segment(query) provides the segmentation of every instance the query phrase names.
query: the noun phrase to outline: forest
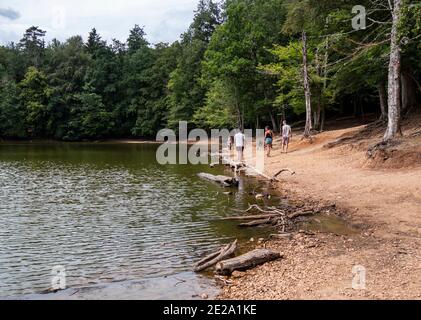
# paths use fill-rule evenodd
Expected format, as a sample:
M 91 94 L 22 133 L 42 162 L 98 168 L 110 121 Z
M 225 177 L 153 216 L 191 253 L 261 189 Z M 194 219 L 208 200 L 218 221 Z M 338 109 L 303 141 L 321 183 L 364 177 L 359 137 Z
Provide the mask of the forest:
M 366 10 L 366 16 L 355 20 L 361 12 L 353 10 L 356 1 L 344 0 L 228 0 L 221 2 L 210 0 L 200 0 L 189 28 L 173 43 L 150 43 L 140 22 L 133 27 L 125 43 L 115 39 L 107 43 L 94 27 L 86 40 L 77 34 L 63 42 L 55 39 L 46 43 L 46 32 L 37 26 L 29 27 L 19 42 L 0 46 L 0 139 L 31 139 L 35 138 L 74 141 L 115 138 L 154 138 L 158 130 L 168 127 L 176 129 L 179 121 L 188 121 L 191 128 L 259 128 L 269 124 L 276 132 L 282 119 L 303 127 L 305 135 L 324 130 L 325 120 L 345 116 L 363 117 L 368 114 L 376 114 L 379 120 L 385 123 L 385 142 L 399 136 L 401 120 L 412 115 L 419 107 L 421 83 L 421 6 L 417 0 L 359 0 L 358 4 Z

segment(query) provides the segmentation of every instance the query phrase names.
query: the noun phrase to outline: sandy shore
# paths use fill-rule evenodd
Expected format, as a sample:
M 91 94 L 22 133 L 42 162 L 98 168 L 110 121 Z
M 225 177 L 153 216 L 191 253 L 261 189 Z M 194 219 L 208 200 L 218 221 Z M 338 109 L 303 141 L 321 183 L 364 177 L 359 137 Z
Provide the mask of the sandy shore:
M 281 168 L 289 167 L 297 172 L 296 176 L 282 175 L 278 188 L 285 197 L 307 201 L 335 203 L 337 208 L 358 231 L 355 235 L 340 236 L 329 234 L 296 234 L 292 238 L 269 241 L 263 245 L 283 253 L 284 259 L 258 267 L 235 278 L 232 285 L 224 287 L 219 298 L 226 299 L 421 299 L 421 138 L 418 134 L 419 127 L 415 126 L 404 132 L 404 143 L 392 150 L 394 157 L 386 154 L 367 161 L 366 152 L 368 147 L 380 139 L 380 131 L 363 140 L 356 139 L 333 148 L 325 148 L 326 144 L 340 138 L 355 135 L 362 127 L 328 131 L 315 137 L 313 144 L 303 140 L 297 135 L 293 140 L 289 154 L 281 154 L 279 140 L 275 140 L 275 148 L 271 158 L 266 159 L 266 172 L 269 176 Z M 352 282 L 354 278 L 353 269 L 358 264 L 366 269 L 366 287 L 363 291 L 353 289 Z

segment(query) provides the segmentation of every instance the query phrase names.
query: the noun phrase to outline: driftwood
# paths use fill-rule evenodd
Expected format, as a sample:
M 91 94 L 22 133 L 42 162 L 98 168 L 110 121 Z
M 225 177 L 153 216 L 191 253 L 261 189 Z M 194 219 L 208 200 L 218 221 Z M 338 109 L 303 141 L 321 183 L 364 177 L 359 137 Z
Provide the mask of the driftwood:
M 243 212 L 247 213 L 253 210 L 256 210 L 265 214 L 271 214 L 284 215 L 285 213 L 281 210 L 273 207 L 269 207 L 268 210 L 265 210 L 260 207 L 257 205 L 251 205 L 247 210 L 243 210 L 231 209 L 234 211 L 239 212 Z
M 296 173 L 297 172 L 290 170 L 292 169 L 285 168 L 287 169 L 282 169 L 279 171 L 274 175 L 273 174 L 272 180 L 276 179 L 278 176 L 284 172 L 288 172 L 292 175 L 295 175 Z
M 254 267 L 270 261 L 276 260 L 282 257 L 280 253 L 265 249 L 257 249 L 246 254 L 227 260 L 219 262 L 216 267 L 216 273 L 223 275 L 228 275 L 232 274 L 235 270 L 243 271 Z
M 279 217 L 279 214 L 262 214 L 264 215 L 259 215 L 241 216 L 234 216 L 222 218 L 219 220 L 225 221 L 229 220 L 233 221 L 238 220 L 253 220 L 266 219 Z
M 199 173 L 198 176 L 203 179 L 210 181 L 216 182 L 226 187 L 238 186 L 239 183 L 237 179 L 233 177 L 231 177 L 220 175 L 216 176 L 211 174 L 205 173 Z
M 239 224 L 239 227 L 247 228 L 248 227 L 254 227 L 262 225 L 264 225 L 271 224 L 278 220 L 274 220 L 271 218 L 267 218 L 269 219 L 257 220 L 245 223 L 243 223 Z
M 213 266 L 219 262 L 232 256 L 237 248 L 237 245 L 238 241 L 236 240 L 231 244 L 229 244 L 223 248 L 222 248 L 216 252 L 209 255 L 203 259 L 198 262 L 194 267 L 194 272 L 200 272 L 205 270 Z
M 278 176 L 284 172 L 288 172 L 292 174 L 290 175 L 295 175 L 296 173 L 290 169 L 282 169 L 272 176 L 270 176 L 258 170 L 254 167 L 250 165 L 245 166 L 250 169 L 259 175 L 268 180 L 271 182 L 279 182 L 278 177 Z
M 244 163 L 244 162 L 235 161 L 233 160 L 228 156 L 223 156 L 222 159 L 223 164 L 230 167 L 230 168 L 235 170 L 236 172 L 239 171 L 240 168 L 242 168 L 246 167 Z

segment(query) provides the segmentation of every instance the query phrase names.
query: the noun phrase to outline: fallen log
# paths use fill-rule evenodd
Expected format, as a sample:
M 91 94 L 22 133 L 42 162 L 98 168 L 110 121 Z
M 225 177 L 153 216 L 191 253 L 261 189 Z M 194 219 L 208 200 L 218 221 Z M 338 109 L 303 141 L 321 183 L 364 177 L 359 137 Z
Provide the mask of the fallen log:
M 210 254 L 195 264 L 195 269 L 200 266 L 205 264 L 219 256 L 222 253 L 223 249 L 224 248 L 220 248 L 219 250 L 211 254 Z
M 278 214 L 266 214 L 264 215 L 259 215 L 241 216 L 234 216 L 222 218 L 219 220 L 225 221 L 248 220 L 257 220 L 262 219 L 275 218 L 281 216 Z
M 243 223 L 239 224 L 239 227 L 246 228 L 251 227 L 255 227 L 257 226 L 271 224 L 275 222 L 272 218 L 268 218 L 268 219 L 261 220 L 257 220 L 246 223 Z
M 232 256 L 237 248 L 237 245 L 238 241 L 236 240 L 231 244 L 229 244 L 223 248 L 216 252 L 209 255 L 197 263 L 194 267 L 194 272 L 200 272 L 205 270 L 213 266 L 219 262 Z
M 242 271 L 247 270 L 270 261 L 276 260 L 282 257 L 280 253 L 273 251 L 265 249 L 258 249 L 243 255 L 227 260 L 219 262 L 216 267 L 216 273 L 223 275 L 231 275 L 235 270 Z
M 237 179 L 233 177 L 224 176 L 220 175 L 216 176 L 211 174 L 205 173 L 199 173 L 198 176 L 203 179 L 210 181 L 216 182 L 226 187 L 238 186 L 239 183 Z
M 272 176 L 270 176 L 258 170 L 254 167 L 250 165 L 245 166 L 250 169 L 256 173 L 257 174 L 273 183 L 274 182 L 279 182 L 278 177 L 278 176 L 284 172 L 288 172 L 292 174 L 290 175 L 295 175 L 296 173 L 290 169 L 286 168 L 287 169 L 282 169 Z

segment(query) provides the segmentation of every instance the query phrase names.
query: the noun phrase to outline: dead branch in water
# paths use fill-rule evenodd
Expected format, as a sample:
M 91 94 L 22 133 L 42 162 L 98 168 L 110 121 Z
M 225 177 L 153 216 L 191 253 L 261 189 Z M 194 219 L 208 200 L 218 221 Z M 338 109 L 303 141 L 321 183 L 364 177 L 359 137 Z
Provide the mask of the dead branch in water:
M 267 218 L 269 219 L 265 219 L 255 220 L 247 223 L 243 223 L 239 224 L 239 227 L 247 228 L 248 227 L 254 227 L 262 225 L 266 225 L 271 224 L 277 221 L 278 220 L 274 220 L 271 218 Z
M 236 240 L 231 244 L 229 244 L 215 253 L 209 255 L 197 263 L 194 267 L 194 272 L 200 272 L 205 270 L 213 266 L 219 262 L 232 256 L 237 248 L 237 246 L 238 240 Z
M 271 214 L 275 214 L 284 215 L 285 213 L 279 209 L 275 208 L 267 208 L 270 210 L 265 210 L 260 207 L 257 205 L 252 205 L 244 212 L 249 212 L 253 210 L 254 209 L 263 213 Z
M 216 176 L 211 174 L 203 173 L 199 173 L 198 176 L 203 179 L 210 181 L 216 182 L 226 187 L 237 186 L 238 186 L 238 180 L 234 177 L 223 176 L 221 175 Z
M 235 221 L 236 220 L 253 220 L 266 219 L 279 217 L 279 214 L 266 214 L 262 215 L 258 215 L 242 216 L 234 216 L 222 218 L 220 220 L 224 221 L 231 220 Z

